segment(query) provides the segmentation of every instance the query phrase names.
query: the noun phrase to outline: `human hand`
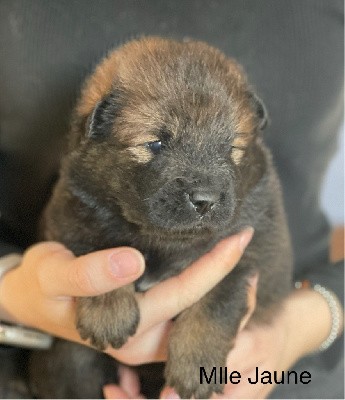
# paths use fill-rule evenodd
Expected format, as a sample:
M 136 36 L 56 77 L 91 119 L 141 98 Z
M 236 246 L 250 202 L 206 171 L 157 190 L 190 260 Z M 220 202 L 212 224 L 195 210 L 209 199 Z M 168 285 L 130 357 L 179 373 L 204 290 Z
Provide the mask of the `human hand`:
M 279 313 L 267 324 L 259 324 L 250 321 L 246 327 L 238 335 L 235 346 L 228 356 L 227 362 L 228 370 L 237 370 L 242 374 L 240 383 L 226 385 L 223 394 L 213 398 L 234 398 L 238 399 L 245 398 L 259 399 L 266 398 L 275 389 L 274 372 L 277 371 L 277 380 L 281 379 L 283 371 L 288 371 L 300 358 L 318 350 L 322 342 L 328 337 L 331 327 L 331 316 L 329 307 L 323 296 L 311 289 L 294 290 L 284 302 Z M 272 384 L 267 384 L 267 376 L 263 384 L 260 379 L 262 371 L 269 371 L 272 377 Z M 248 377 L 252 382 L 256 382 L 256 367 L 259 372 L 259 383 L 249 383 Z M 341 333 L 343 324 L 341 319 L 339 334 Z
M 75 313 L 75 303 L 74 299 L 76 296 L 95 295 L 118 288 L 138 278 L 144 272 L 144 259 L 138 251 L 128 248 L 120 248 L 96 252 L 77 258 L 61 244 L 54 242 L 43 242 L 31 247 L 24 253 L 21 264 L 16 268 L 7 272 L 0 281 L 0 318 L 8 321 L 26 325 L 72 340 L 79 339 L 74 327 Z
M 126 366 L 120 365 L 118 373 L 119 377 L 119 385 L 111 384 L 105 385 L 103 389 L 104 399 L 139 399 L 144 398 L 140 391 L 140 383 L 139 378 L 136 372 L 131 368 Z
M 121 248 L 99 251 L 80 257 L 76 257 L 62 245 L 54 242 L 46 242 L 34 246 L 25 253 L 20 266 L 6 273 L 0 283 L 0 318 L 37 328 L 63 338 L 86 344 L 80 337 L 75 327 L 75 296 L 93 296 L 110 291 L 135 280 L 141 275 L 144 269 L 144 259 L 135 249 Z M 172 318 L 198 300 L 222 279 L 236 265 L 253 234 L 250 229 L 222 241 L 213 249 L 180 274 L 163 282 L 144 293 L 138 293 L 137 297 L 140 310 L 141 320 L 136 334 L 119 350 L 107 349 L 107 353 L 128 364 L 137 364 L 154 361 L 160 361 L 166 359 L 166 350 L 167 334 L 170 328 Z M 111 260 L 117 260 L 117 268 L 111 268 Z M 125 275 L 123 266 L 130 273 Z M 212 268 L 212 275 L 208 272 Z
M 120 366 L 119 371 L 119 385 L 112 384 L 106 385 L 103 390 L 105 399 L 128 399 L 145 398 L 140 391 L 140 383 L 139 378 L 135 371 L 128 367 L 124 366 Z M 257 288 L 258 276 L 257 274 L 249 278 L 248 299 L 248 310 L 246 315 L 243 319 L 240 326 L 239 331 L 241 331 L 246 325 L 251 316 L 254 311 L 256 304 L 256 294 Z M 172 398 L 177 397 L 177 395 L 172 388 L 167 387 L 162 391 L 161 396 L 164 398 Z
M 225 385 L 223 394 L 214 394 L 212 398 L 217 399 L 249 399 L 259 399 L 266 398 L 275 387 L 274 377 L 274 371 L 277 371 L 277 379 L 281 379 L 282 371 L 288 370 L 302 357 L 312 352 L 317 351 L 322 342 L 326 339 L 330 331 L 331 321 L 329 306 L 321 295 L 313 290 L 307 289 L 293 291 L 282 305 L 280 312 L 276 314 L 270 323 L 264 324 L 254 323 L 250 318 L 255 308 L 256 286 L 255 277 L 251 279 L 248 295 L 249 310 L 242 322 L 234 347 L 229 354 L 226 363 L 229 372 L 238 371 L 241 375 L 240 383 L 235 384 L 229 383 Z M 172 388 L 165 388 L 161 394 L 161 398 L 179 398 Z M 262 371 L 270 371 L 272 378 L 272 384 L 262 383 L 260 379 Z M 259 372 L 259 380 L 255 384 L 247 381 L 256 382 L 256 367 Z M 343 328 L 343 319 L 341 319 L 339 335 Z
M 229 383 L 225 385 L 223 394 L 212 396 L 217 399 L 226 398 L 243 399 L 241 398 L 261 399 L 266 398 L 273 389 L 275 385 L 272 377 L 273 384 L 265 384 L 261 383 L 260 378 L 257 382 L 257 370 L 259 378 L 263 371 L 270 371 L 273 377 L 274 371 L 277 371 L 280 378 L 281 372 L 291 367 L 300 356 L 290 344 L 291 338 L 290 329 L 286 315 L 282 312 L 274 318 L 272 322 L 268 324 L 258 324 L 251 322 L 239 333 L 234 347 L 228 356 L 226 365 L 229 371 L 238 371 L 241 378 L 239 384 L 233 384 Z

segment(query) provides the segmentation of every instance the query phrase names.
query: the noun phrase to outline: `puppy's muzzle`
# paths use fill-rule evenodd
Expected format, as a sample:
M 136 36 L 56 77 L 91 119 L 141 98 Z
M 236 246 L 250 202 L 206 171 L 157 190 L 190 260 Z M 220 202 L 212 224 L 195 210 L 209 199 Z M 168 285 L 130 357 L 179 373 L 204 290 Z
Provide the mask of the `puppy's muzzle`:
M 152 225 L 169 230 L 177 230 L 179 231 L 191 229 L 218 229 L 225 221 L 229 221 L 233 212 L 234 199 L 231 181 L 206 178 L 192 179 L 186 179 L 178 178 L 166 182 L 152 195 L 147 199 L 148 211 L 148 219 Z

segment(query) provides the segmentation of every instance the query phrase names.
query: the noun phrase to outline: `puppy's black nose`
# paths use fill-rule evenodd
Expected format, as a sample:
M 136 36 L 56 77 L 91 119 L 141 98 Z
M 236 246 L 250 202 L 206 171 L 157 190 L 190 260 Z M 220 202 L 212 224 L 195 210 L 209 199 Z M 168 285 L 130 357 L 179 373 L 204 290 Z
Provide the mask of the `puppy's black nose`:
M 193 191 L 192 193 L 188 194 L 188 197 L 189 201 L 197 212 L 202 216 L 204 215 L 212 209 L 217 201 L 219 200 L 219 196 L 213 193 L 206 192 L 202 191 Z

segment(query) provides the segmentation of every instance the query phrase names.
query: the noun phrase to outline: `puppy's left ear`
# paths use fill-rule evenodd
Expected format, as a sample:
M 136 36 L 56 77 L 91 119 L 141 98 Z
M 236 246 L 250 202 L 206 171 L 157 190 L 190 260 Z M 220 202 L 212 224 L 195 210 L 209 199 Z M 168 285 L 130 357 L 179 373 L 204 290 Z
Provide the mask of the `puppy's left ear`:
M 265 106 L 261 99 L 254 93 L 252 92 L 248 92 L 249 98 L 258 120 L 258 128 L 261 130 L 265 129 L 269 121 L 269 119 L 267 111 Z
M 97 103 L 93 111 L 88 119 L 88 126 L 86 127 L 86 131 L 87 136 L 93 139 L 97 139 L 105 137 L 110 135 L 114 122 L 119 113 L 121 108 L 120 95 L 118 92 L 113 90 L 110 94 L 106 95 L 102 100 Z

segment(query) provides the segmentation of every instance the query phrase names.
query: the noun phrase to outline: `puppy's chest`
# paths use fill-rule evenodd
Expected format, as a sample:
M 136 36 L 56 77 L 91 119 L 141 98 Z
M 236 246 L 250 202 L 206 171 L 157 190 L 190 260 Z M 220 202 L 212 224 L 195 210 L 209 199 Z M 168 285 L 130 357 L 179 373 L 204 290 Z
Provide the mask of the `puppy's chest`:
M 183 245 L 183 250 L 178 248 L 168 249 L 151 249 L 141 250 L 145 257 L 146 265 L 145 272 L 140 279 L 136 281 L 135 286 L 137 291 L 145 291 L 160 282 L 179 273 L 190 265 L 194 261 L 206 252 L 212 247 L 212 243 L 208 243 L 207 245 L 191 245 L 186 249 Z
M 144 252 L 145 262 L 146 266 L 145 271 L 141 278 L 135 282 L 135 287 L 137 291 L 146 291 L 157 283 L 167 278 L 172 275 L 176 274 L 183 269 L 182 263 L 180 261 L 180 269 L 176 264 L 171 258 L 167 260 L 163 260 L 163 256 L 156 251 L 150 252 Z

